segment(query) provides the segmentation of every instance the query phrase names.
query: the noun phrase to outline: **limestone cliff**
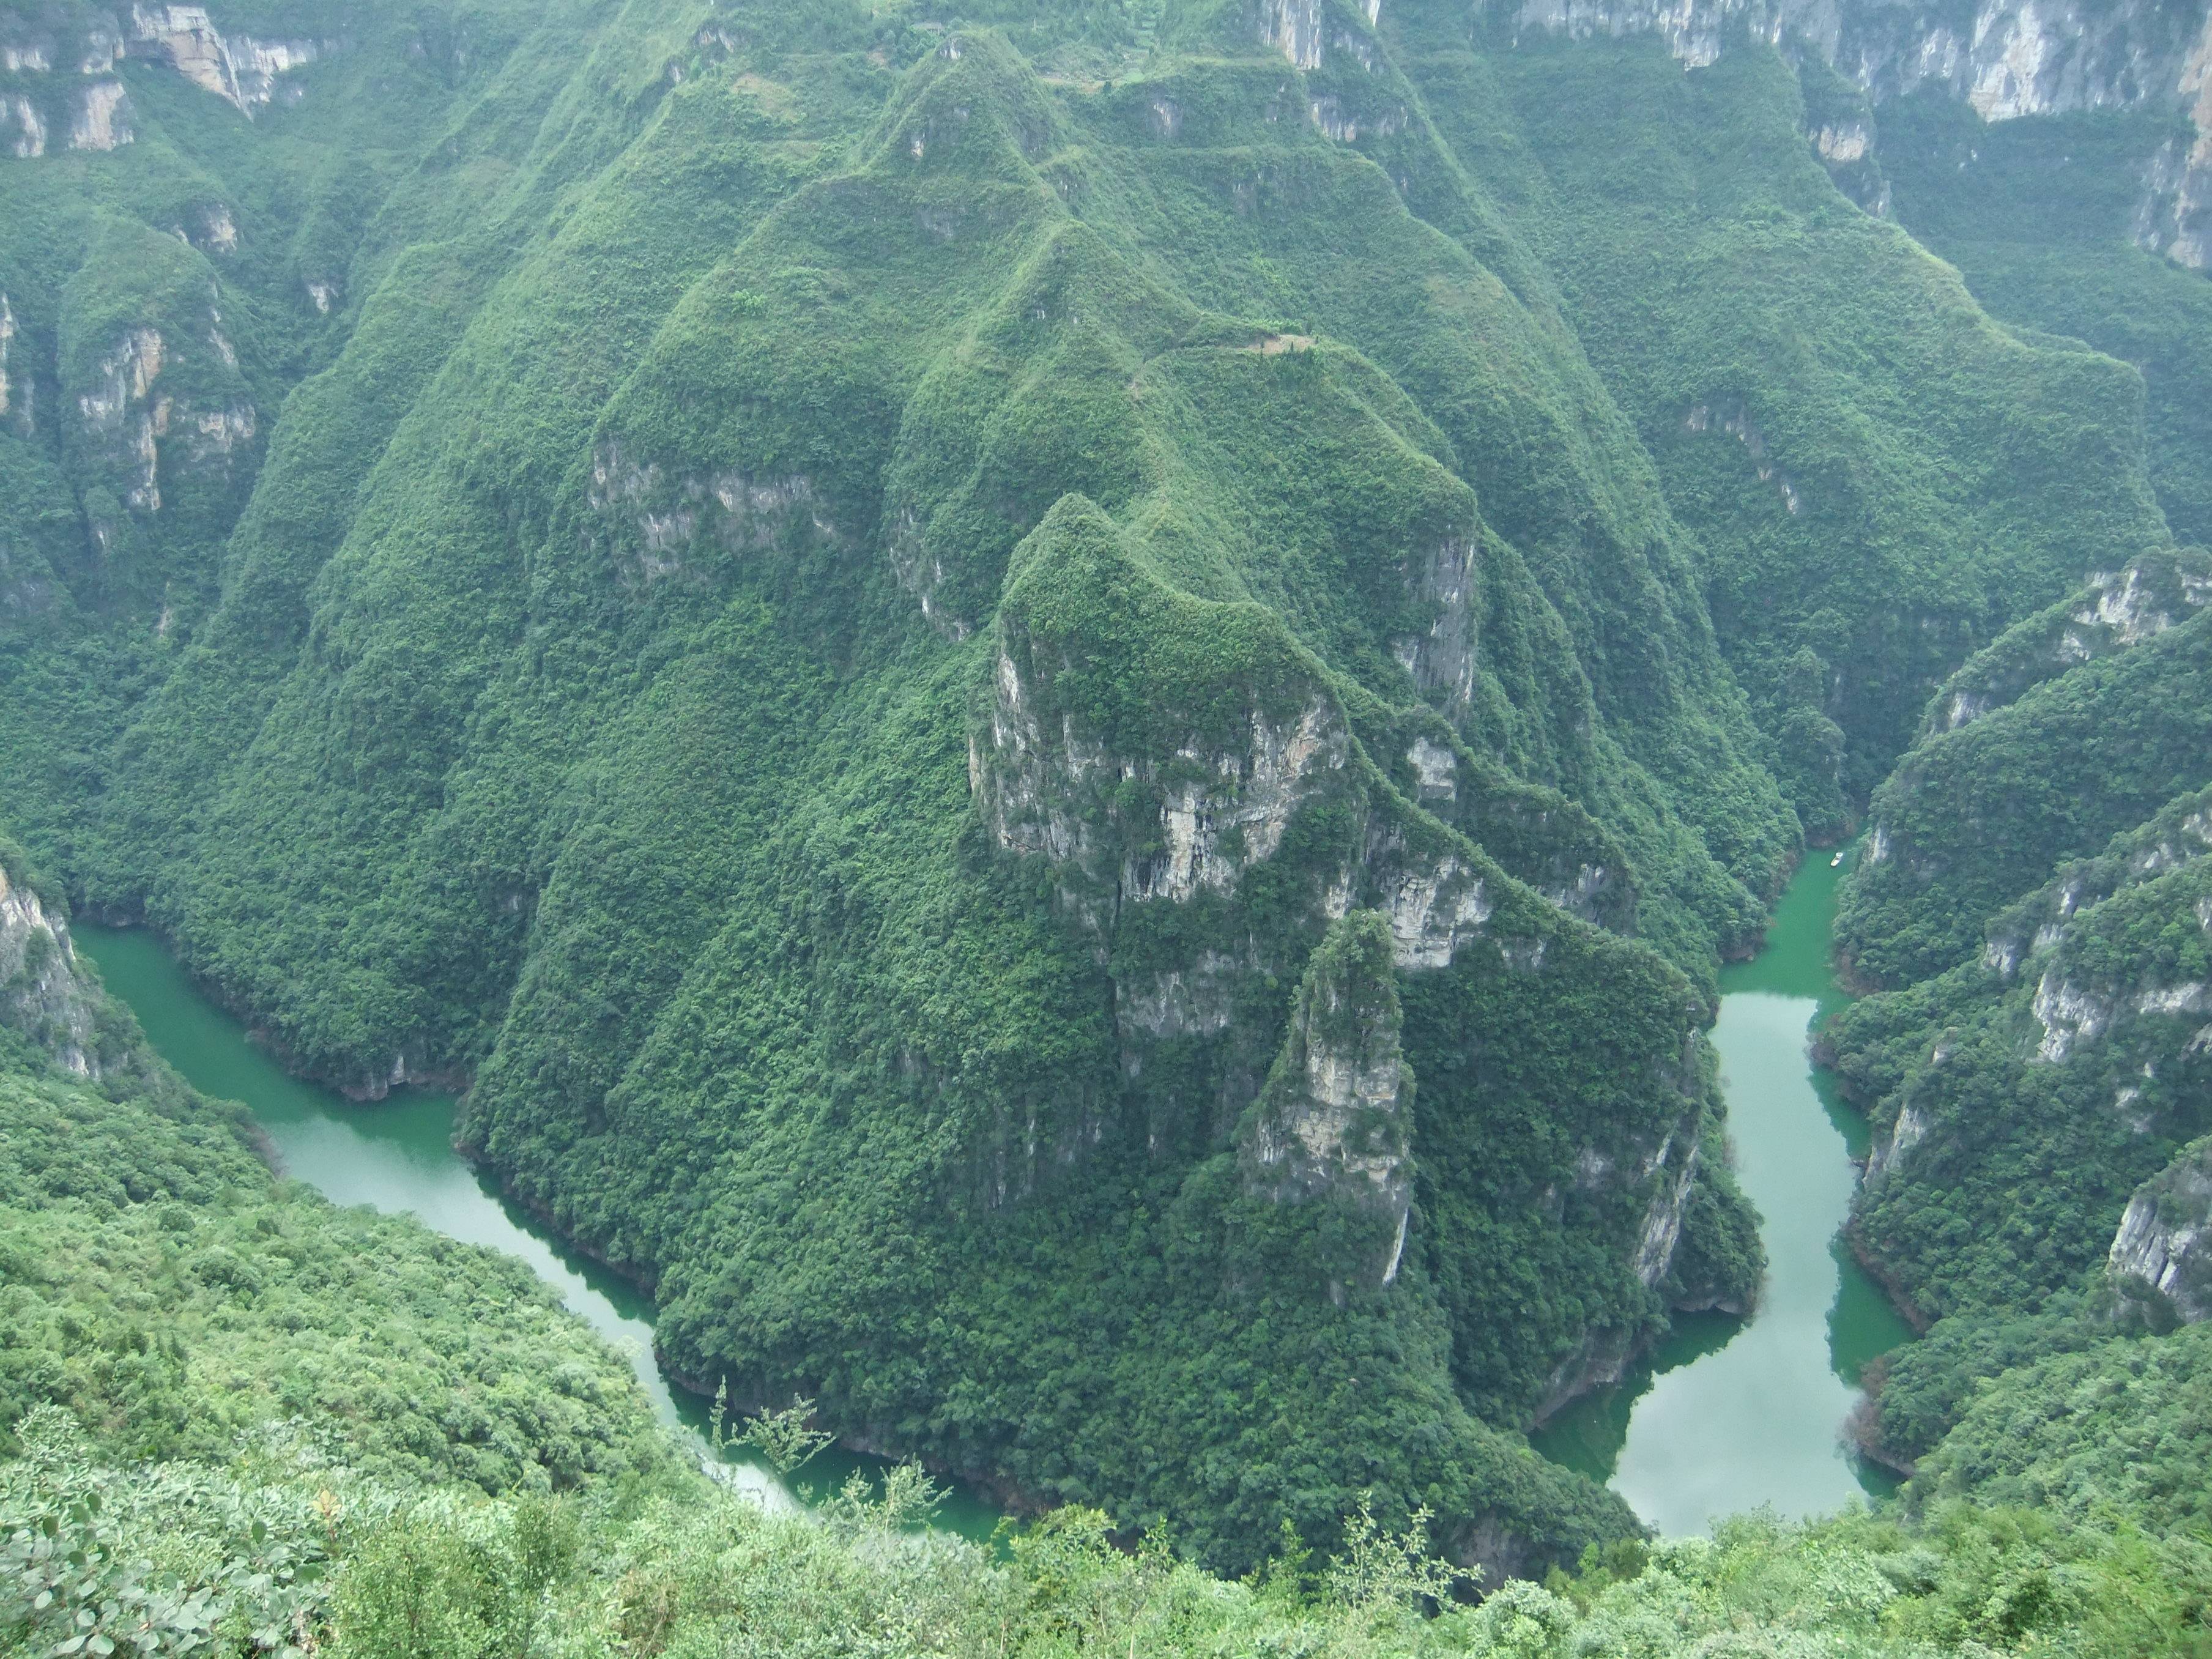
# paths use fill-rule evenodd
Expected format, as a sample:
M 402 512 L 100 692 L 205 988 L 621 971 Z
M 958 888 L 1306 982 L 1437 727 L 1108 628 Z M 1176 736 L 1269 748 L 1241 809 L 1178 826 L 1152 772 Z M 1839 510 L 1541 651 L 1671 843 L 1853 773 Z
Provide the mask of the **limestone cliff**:
M 1118 531 L 1087 502 L 1059 505 L 1032 539 L 1036 561 L 1000 610 L 988 689 L 969 744 L 970 787 L 994 842 L 1006 851 L 1048 860 L 1064 907 L 1102 935 L 1133 908 L 1238 899 L 1249 873 L 1269 865 L 1273 902 L 1319 927 L 1361 908 L 1382 912 L 1400 968 L 1445 967 L 1490 917 L 1493 905 L 1480 854 L 1390 792 L 1361 749 L 1323 672 L 1258 607 L 1214 605 L 1172 594 L 1119 547 Z M 1183 631 L 1194 656 L 1219 640 L 1237 666 L 1211 685 L 1163 676 L 1156 701 L 1140 689 L 1167 661 L 1122 663 L 1112 646 L 1167 626 Z M 1133 609 L 1144 623 L 1069 614 L 1069 599 Z M 1540 960 L 1540 941 L 1522 945 Z
M 47 155 L 57 131 L 70 149 L 106 151 L 131 143 L 136 136 L 131 100 L 116 67 L 125 57 L 164 64 L 190 82 L 225 100 L 250 119 L 264 105 L 300 96 L 295 71 L 335 49 L 337 42 L 298 34 L 267 38 L 222 28 L 205 6 L 135 4 L 93 7 L 73 18 L 67 13 L 0 16 L 0 71 L 17 82 L 17 88 L 0 89 L 0 137 L 20 159 Z
M 603 550 L 617 569 L 624 586 L 635 590 L 666 580 L 703 581 L 732 557 L 781 546 L 793 551 L 843 539 L 807 477 L 799 473 L 761 477 L 728 470 L 705 475 L 669 470 L 628 453 L 617 440 L 599 443 L 592 453 L 587 503 L 591 519 L 586 539 Z
M 1358 1269 L 1370 1285 L 1387 1285 L 1395 1279 L 1403 1256 L 1413 1188 L 1411 1162 L 1412 1074 L 1402 1060 L 1401 1007 L 1392 969 L 1394 939 L 1377 915 L 1362 911 L 1340 920 L 1310 960 L 1291 1012 L 1289 1031 L 1262 1091 L 1239 1128 L 1240 1155 L 1249 1191 L 1282 1204 L 1333 1201 L 1379 1223 Z
M 81 975 L 65 921 L 19 873 L 11 878 L 7 860 L 0 860 L 0 1024 L 22 1034 L 75 1075 L 90 1077 L 100 1073 L 96 1025 L 97 994 Z
M 1453 1142 L 1426 1176 L 1455 1190 L 1475 1179 L 1481 1154 L 1464 1136 L 1486 1112 L 1548 1121 L 1545 1154 L 1529 1158 L 1530 1188 L 1498 1201 L 1540 1212 L 1563 1235 L 1603 1241 L 1571 1269 L 1602 1279 L 1591 1297 L 1648 1311 L 1569 1332 L 1546 1358 L 1550 1404 L 1611 1373 L 1657 1317 L 1698 1163 L 1705 1102 L 1695 997 L 1648 951 L 1589 924 L 1588 914 L 1633 923 L 1634 886 L 1618 847 L 1571 802 L 1494 775 L 1433 711 L 1358 726 L 1328 674 L 1260 607 L 1198 601 L 1169 589 L 1097 507 L 1073 497 L 1059 503 L 1015 556 L 970 722 L 969 779 L 987 843 L 1039 871 L 1110 979 L 1130 1133 L 1163 1158 L 1235 1146 L 1243 1192 L 1318 1225 L 1328 1205 L 1331 1294 L 1395 1285 L 1408 1252 L 1481 1249 L 1483 1235 L 1456 1223 L 1425 1239 L 1412 1212 L 1418 1141 L 1401 991 L 1424 1002 L 1418 1036 L 1441 1079 L 1434 1107 Z M 1575 1091 L 1539 1102 L 1513 1091 L 1515 1030 L 1547 994 L 1585 994 L 1594 983 L 1642 1036 L 1616 1054 L 1608 1036 L 1586 1045 L 1592 1069 Z M 1084 1138 L 1028 1127 L 1024 1140 L 1074 1161 Z M 1511 873 L 1489 854 L 1492 836 L 1524 860 Z M 1370 756 L 1369 737 L 1396 750 L 1387 776 Z M 1036 1188 L 1019 1177 L 1002 1182 L 1001 1200 Z M 1297 985 L 1285 1010 L 1274 985 Z
M 16 332 L 15 320 L 6 295 L 0 292 L 0 427 L 24 436 L 31 430 L 33 418 L 31 388 L 27 377 L 20 386 L 9 375 L 9 354 Z
M 74 405 L 74 436 L 86 459 L 131 511 L 152 516 L 163 511 L 163 471 L 227 486 L 253 460 L 260 420 L 238 373 L 237 356 L 226 335 L 221 310 L 211 297 L 204 304 L 180 347 L 173 333 L 147 323 L 124 328 L 94 360 L 86 373 L 64 386 Z M 173 392 L 164 380 L 185 355 L 198 360 L 187 384 Z M 94 518 L 95 540 L 113 529 Z
M 2212 989 L 2186 963 L 2192 933 L 2201 952 L 2212 944 L 2212 790 L 2185 796 L 2097 859 L 2069 862 L 2045 887 L 1992 918 L 1980 963 L 1960 974 L 1984 975 L 1987 995 L 2010 1010 L 2017 1052 L 2031 1068 L 2063 1067 L 2099 1080 L 2098 1099 L 2120 1126 L 2137 1139 L 2161 1132 L 2189 1133 L 2189 1106 L 2203 1055 L 2212 1048 Z M 1962 1126 L 1945 1123 L 1939 1104 L 1959 1035 L 1953 1029 L 1937 1036 L 1879 1123 L 1867 1171 L 1870 1183 L 1901 1170 L 1924 1141 L 1954 1136 Z M 2118 947 L 2118 941 L 2155 933 L 2164 943 L 2157 951 Z
M 204 7 L 176 5 L 131 6 L 129 36 L 133 50 L 167 59 L 186 79 L 225 100 L 247 116 L 283 92 L 296 92 L 283 84 L 283 78 L 322 54 L 323 45 L 309 38 L 265 39 L 239 33 L 225 35 Z
M 2165 1310 L 2185 1323 L 2212 1319 L 2212 1137 L 2194 1142 L 2165 1170 L 2140 1188 L 2131 1200 L 2114 1238 L 2109 1255 L 2109 1272 L 2122 1298 L 2154 1317 Z
M 2106 839 L 2150 823 L 2181 787 L 2198 784 L 2202 665 L 2212 640 L 2212 564 L 2202 552 L 2148 554 L 2117 572 L 2097 574 L 2077 595 L 2019 624 L 1966 664 L 1930 701 L 1918 738 L 1872 799 L 1868 846 L 1839 910 L 1838 939 L 1864 974 L 1886 981 L 1936 973 L 1982 947 L 1983 922 L 2043 887 L 2060 863 L 2098 854 Z M 2023 957 L 2017 930 L 2009 925 L 1990 940 L 1995 968 Z M 2025 790 L 2007 780 L 2026 753 L 2047 750 L 2036 788 Z M 2053 983 L 2046 1012 L 2063 1024 L 2080 1025 Z
M 2116 571 L 2093 573 L 2080 592 L 2015 629 L 1961 666 L 1929 708 L 1922 734 L 1954 731 L 2013 702 L 2033 687 L 2085 664 L 2148 641 L 2212 604 L 2212 560 L 2198 551 L 2148 553 Z
M 2130 0 L 2106 8 L 2038 0 L 1977 0 L 1969 12 L 1848 0 L 1523 0 L 1497 13 L 1512 33 L 1551 33 L 1578 39 L 1653 34 L 1690 68 L 1712 64 L 1734 40 L 1756 39 L 1816 58 L 1860 88 L 1875 106 L 1926 90 L 1961 100 L 1986 123 L 2100 109 L 2150 107 L 2192 116 L 2196 138 L 2170 142 L 2145 159 L 2136 234 L 2141 244 L 2199 270 L 2212 264 L 2212 17 L 2201 0 L 2170 7 Z M 1808 135 L 1831 166 L 1863 161 L 1877 137 L 1864 123 L 1845 122 Z

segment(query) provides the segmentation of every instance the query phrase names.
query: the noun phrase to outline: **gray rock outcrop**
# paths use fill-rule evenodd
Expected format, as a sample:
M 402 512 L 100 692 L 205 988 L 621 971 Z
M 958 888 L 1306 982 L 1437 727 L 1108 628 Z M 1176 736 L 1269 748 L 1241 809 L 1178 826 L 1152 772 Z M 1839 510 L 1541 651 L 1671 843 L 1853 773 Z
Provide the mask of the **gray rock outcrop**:
M 1296 1000 L 1285 1044 L 1240 1133 L 1240 1158 L 1249 1191 L 1286 1205 L 1333 1200 L 1377 1219 L 1375 1249 L 1359 1266 L 1370 1285 L 1388 1285 L 1395 1279 L 1403 1255 L 1413 1190 L 1411 1146 L 1413 1076 L 1401 1057 L 1401 1012 L 1393 969 L 1394 940 L 1381 915 L 1358 911 L 1339 921 L 1310 958 Z
M 2193 1143 L 2166 1170 L 2137 1189 L 2116 1233 L 2109 1255 L 2109 1272 L 2124 1301 L 2162 1306 L 2184 1323 L 2212 1319 L 2212 1136 Z
M 98 1075 L 94 1020 L 98 995 L 79 974 L 76 956 L 64 919 L 49 908 L 35 889 L 0 865 L 0 1021 L 46 1050 L 66 1070 L 82 1078 Z
M 2044 0 L 1977 0 L 1970 14 L 1844 0 L 1526 0 L 1503 11 L 1513 31 L 1592 38 L 1654 34 L 1684 64 L 1697 68 L 1715 62 L 1733 40 L 1754 39 L 1815 55 L 1860 87 L 1875 105 L 1927 89 L 1966 103 L 1985 122 L 2094 110 L 2146 107 L 2193 115 L 2195 139 L 2170 141 L 2146 159 L 2135 233 L 2140 244 L 2197 270 L 2212 265 L 2212 17 L 2201 0 L 2171 7 L 2128 0 L 2106 8 Z M 1867 155 L 1875 136 L 1848 127 L 1810 135 L 1828 162 L 1857 162 Z

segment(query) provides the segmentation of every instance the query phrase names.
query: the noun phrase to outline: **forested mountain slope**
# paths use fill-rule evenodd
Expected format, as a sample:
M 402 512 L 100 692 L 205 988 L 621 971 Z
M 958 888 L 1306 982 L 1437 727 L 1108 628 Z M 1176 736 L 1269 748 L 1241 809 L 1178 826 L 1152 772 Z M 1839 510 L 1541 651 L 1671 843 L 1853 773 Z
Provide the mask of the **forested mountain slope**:
M 285 1435 L 305 1421 L 354 1468 L 416 1484 L 461 1483 L 487 1493 L 575 1486 L 580 1481 L 670 1467 L 671 1455 L 625 1367 L 563 1312 L 522 1264 L 441 1237 L 413 1220 L 337 1210 L 305 1188 L 274 1180 L 249 1145 L 240 1112 L 196 1097 L 148 1053 L 131 1018 L 110 1003 L 76 954 L 61 908 L 44 900 L 14 846 L 0 842 L 0 1416 L 12 1455 L 17 1424 L 35 1407 L 65 1407 L 109 1459 L 224 1459 L 240 1436 Z
M 1212 1581 L 1152 1539 L 1133 1554 L 1113 1547 L 1103 1515 L 1071 1510 L 1017 1537 L 1005 1553 L 904 1529 L 928 1503 L 918 1471 L 901 1471 L 879 1498 L 854 1487 L 811 1517 L 777 1516 L 691 1472 L 659 1435 L 627 1368 L 509 1260 L 439 1238 L 411 1220 L 341 1211 L 269 1176 L 243 1145 L 235 1109 L 192 1095 L 153 1059 L 76 956 L 59 900 L 9 844 L 0 843 L 0 1640 L 25 1652 L 329 1653 L 353 1659 L 510 1653 L 587 1655 L 873 1650 L 883 1653 L 1066 1652 L 1070 1639 L 1103 1651 L 1520 1654 L 1639 1642 L 1650 1653 L 1683 1652 L 1749 1618 L 1836 1653 L 1939 1654 L 1966 1640 L 2090 1643 L 2163 1652 L 2212 1582 L 2212 1556 L 2185 1541 L 2118 1547 L 2093 1529 L 1951 1510 L 1915 1531 L 1859 1517 L 1805 1530 L 1737 1523 L 1719 1540 L 1594 1550 L 1581 1576 L 1507 1584 L 1483 1607 L 1431 1617 L 1438 1566 L 1360 1511 L 1332 1560 L 1286 1558 L 1252 1584 Z M 2057 1571 L 2074 1592 L 2057 1601 L 2038 1592 Z M 2171 1400 L 2142 1423 L 2171 1432 Z
M 2207 982 L 2212 974 L 2212 561 L 2197 554 L 2138 562 L 2017 628 L 1966 665 L 1930 706 L 1924 733 L 1875 798 L 1870 848 L 1846 895 L 1838 934 L 1856 963 L 1904 988 L 1860 1001 L 1826 1037 L 1846 1085 L 1875 1118 L 1876 1141 L 1853 1226 L 1861 1250 L 1936 1328 L 1934 1340 L 1900 1356 L 1875 1422 L 1880 1443 L 1899 1459 L 1924 1452 L 1958 1419 L 1980 1377 L 2050 1349 L 2095 1351 L 2125 1370 L 2171 1364 L 2198 1377 L 2200 1344 L 2146 1361 L 2104 1346 L 2112 1331 L 2201 1319 L 2206 1203 L 2197 1139 L 2212 1129 Z M 2001 1462 L 2033 1436 L 1990 1448 Z
M 1531 1455 L 1516 1432 L 1662 1328 L 1671 1306 L 1748 1295 L 1758 1247 L 1725 1166 L 1705 1027 L 1719 956 L 1746 948 L 1800 842 L 1844 833 L 1946 677 L 2100 571 L 2197 572 L 2170 528 L 2194 499 L 2187 353 L 2147 376 L 2085 343 L 2002 322 L 1883 209 L 1885 111 L 1957 93 L 1981 117 L 2124 106 L 2112 168 L 2160 161 L 2150 250 L 2119 244 L 2133 317 L 2195 316 L 2196 164 L 2170 138 L 2201 64 L 2194 13 L 2089 31 L 2059 92 L 1990 104 L 1975 71 L 1900 86 L 1864 20 L 1481 13 L 1442 0 L 877 7 L 663 1 L 449 8 L 16 6 L 0 19 L 0 811 L 85 904 L 148 921 L 297 1065 L 369 1096 L 431 1075 L 468 1084 L 465 1137 L 514 1192 L 659 1294 L 671 1361 L 752 1401 L 804 1389 L 842 1432 L 1149 1526 L 1241 1570 L 1293 1528 L 1325 1544 L 1364 1490 L 1390 1517 L 1430 1504 L 1448 1552 L 1494 1569 L 1574 1557 L 1632 1525 L 1611 1495 Z M 2145 717 L 2203 708 L 2191 626 L 2103 666 Z M 2058 838 L 2008 902 L 2098 846 Z

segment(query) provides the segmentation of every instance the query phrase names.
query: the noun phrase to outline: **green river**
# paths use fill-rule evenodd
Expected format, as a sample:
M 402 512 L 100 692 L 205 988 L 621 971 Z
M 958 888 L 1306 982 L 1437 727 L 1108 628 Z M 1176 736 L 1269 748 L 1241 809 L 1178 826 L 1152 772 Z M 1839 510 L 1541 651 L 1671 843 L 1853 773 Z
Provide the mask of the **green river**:
M 1865 1131 L 1812 1070 L 1806 1051 L 1811 1024 L 1842 1001 L 1829 969 L 1829 938 L 1839 872 L 1811 858 L 1778 905 L 1765 948 L 1754 960 L 1724 969 L 1717 1041 L 1741 1183 L 1765 1218 L 1771 1272 L 1761 1304 L 1748 1322 L 1716 1314 L 1680 1318 L 1673 1336 L 1620 1384 L 1576 1401 L 1535 1437 L 1540 1451 L 1611 1484 L 1663 1533 L 1702 1532 L 1714 1516 L 1767 1504 L 1787 1516 L 1831 1511 L 1860 1492 L 1883 1490 L 1882 1475 L 1848 1455 L 1838 1436 L 1864 1363 L 1911 1333 L 1839 1243 Z M 290 1175 L 342 1204 L 412 1212 L 445 1234 L 519 1255 L 576 1312 L 628 1355 L 661 1417 L 704 1449 L 705 1402 L 669 1383 L 653 1357 L 651 1301 L 627 1281 L 574 1253 L 503 1198 L 450 1144 L 455 1102 L 449 1094 L 410 1091 L 377 1105 L 360 1105 L 286 1074 L 234 1018 L 206 999 L 152 933 L 77 923 L 75 933 L 112 991 L 133 1009 L 155 1047 L 200 1091 L 248 1105 Z M 775 1506 L 813 1502 L 853 1472 L 878 1473 L 879 1462 L 831 1449 L 790 1481 L 726 1452 L 725 1476 Z M 972 1491 L 953 1489 L 936 1523 L 979 1539 L 990 1534 L 999 1515 Z
M 1761 1215 L 1770 1269 L 1759 1304 L 1748 1322 L 1717 1313 L 1679 1318 L 1672 1336 L 1619 1384 L 1576 1401 L 1534 1437 L 1540 1451 L 1612 1485 L 1645 1520 L 1669 1535 L 1707 1531 L 1713 1517 L 1766 1504 L 1788 1518 L 1834 1511 L 1856 1495 L 1893 1490 L 1896 1478 L 1848 1451 L 1839 1429 L 1859 1398 L 1858 1378 L 1869 1359 L 1911 1338 L 1910 1328 L 1851 1256 L 1840 1237 L 1868 1141 L 1868 1129 L 1808 1058 L 1810 1029 L 1847 1000 L 1831 971 L 1831 937 L 1841 870 L 1814 854 L 1782 896 L 1760 954 L 1723 970 L 1716 1042 L 1739 1180 Z
M 708 1404 L 686 1390 L 672 1387 L 653 1358 L 652 1301 L 629 1281 L 573 1251 L 503 1196 L 450 1145 L 456 1103 L 451 1094 L 408 1090 L 380 1104 L 360 1104 L 289 1075 L 249 1039 L 242 1024 L 204 996 L 154 933 L 73 922 L 76 944 L 95 962 L 109 990 L 132 1008 L 154 1047 L 203 1093 L 246 1103 L 276 1151 L 285 1174 L 313 1187 L 337 1203 L 415 1212 L 426 1224 L 458 1239 L 501 1249 L 524 1260 L 563 1302 L 628 1357 L 661 1419 L 707 1453 Z M 884 1464 L 834 1447 L 825 1449 L 788 1481 L 735 1448 L 722 1453 L 723 1478 L 777 1509 L 819 1501 L 856 1470 L 878 1479 Z M 971 1490 L 955 1486 L 939 1505 L 934 1524 L 979 1540 L 990 1536 L 1000 1513 Z

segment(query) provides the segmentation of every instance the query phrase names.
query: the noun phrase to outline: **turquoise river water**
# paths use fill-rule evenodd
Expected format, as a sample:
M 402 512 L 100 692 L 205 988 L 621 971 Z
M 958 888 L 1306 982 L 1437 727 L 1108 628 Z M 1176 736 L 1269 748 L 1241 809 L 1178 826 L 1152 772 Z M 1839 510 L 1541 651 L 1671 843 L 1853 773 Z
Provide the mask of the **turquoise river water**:
M 109 990 L 131 1006 L 156 1049 L 203 1093 L 246 1103 L 276 1152 L 285 1174 L 313 1187 L 337 1203 L 414 1213 L 441 1233 L 517 1255 L 629 1360 L 660 1419 L 707 1453 L 708 1403 L 670 1382 L 653 1358 L 652 1301 L 631 1283 L 568 1249 L 501 1193 L 451 1146 L 455 1103 L 450 1093 L 407 1090 L 380 1103 L 360 1104 L 289 1075 L 249 1038 L 242 1024 L 203 994 L 157 938 L 148 931 L 106 928 L 80 921 L 71 925 L 77 944 L 96 963 Z M 817 1502 L 857 1470 L 878 1478 L 883 1462 L 832 1447 L 787 1480 L 734 1449 L 723 1452 L 724 1478 L 777 1508 Z M 956 1486 L 939 1505 L 934 1523 L 978 1540 L 990 1536 L 1000 1513 L 974 1492 Z
M 1863 1133 L 1807 1059 L 1808 1029 L 1842 1000 L 1828 967 L 1838 870 L 1811 859 L 1782 898 L 1763 952 L 1724 971 L 1717 1042 L 1741 1183 L 1765 1218 L 1769 1284 L 1753 1318 L 1694 1315 L 1621 1383 L 1575 1402 L 1535 1437 L 1540 1451 L 1614 1486 L 1645 1519 L 1668 1534 L 1704 1530 L 1713 1516 L 1769 1504 L 1787 1516 L 1832 1511 L 1861 1492 L 1882 1490 L 1882 1475 L 1849 1456 L 1838 1434 L 1865 1362 L 1911 1334 L 1839 1243 Z M 661 1419 L 704 1449 L 705 1403 L 669 1382 L 653 1356 L 651 1301 L 627 1281 L 572 1251 L 514 1205 L 452 1148 L 453 1097 L 419 1090 L 365 1106 L 286 1074 L 232 1017 L 206 999 L 152 933 L 77 923 L 76 933 L 112 991 L 134 1010 L 155 1047 L 198 1089 L 248 1105 L 290 1175 L 340 1203 L 412 1212 L 442 1233 L 519 1255 L 576 1312 L 629 1357 Z M 832 1449 L 790 1480 L 726 1454 L 726 1476 L 776 1506 L 814 1501 L 854 1470 L 877 1474 L 879 1462 Z M 999 1516 L 981 1496 L 956 1487 L 936 1522 L 974 1538 L 988 1535 Z
M 1854 1455 L 1839 1431 L 1859 1398 L 1859 1375 L 1872 1358 L 1911 1338 L 1912 1331 L 1849 1253 L 1842 1239 L 1868 1131 L 1808 1058 L 1811 1029 L 1847 1000 L 1831 969 L 1832 923 L 1842 869 L 1811 854 L 1780 900 L 1762 951 L 1722 971 L 1719 1018 L 1714 1033 L 1740 1182 L 1762 1216 L 1770 1270 L 1759 1304 L 1748 1321 L 1718 1314 L 1682 1316 L 1668 1339 L 1619 1384 L 1576 1401 L 1534 1437 L 1539 1450 L 1612 1485 L 1645 1520 L 1669 1535 L 1705 1531 L 1715 1516 L 1767 1505 L 1787 1518 L 1834 1511 L 1854 1497 L 1892 1490 L 1895 1477 Z

